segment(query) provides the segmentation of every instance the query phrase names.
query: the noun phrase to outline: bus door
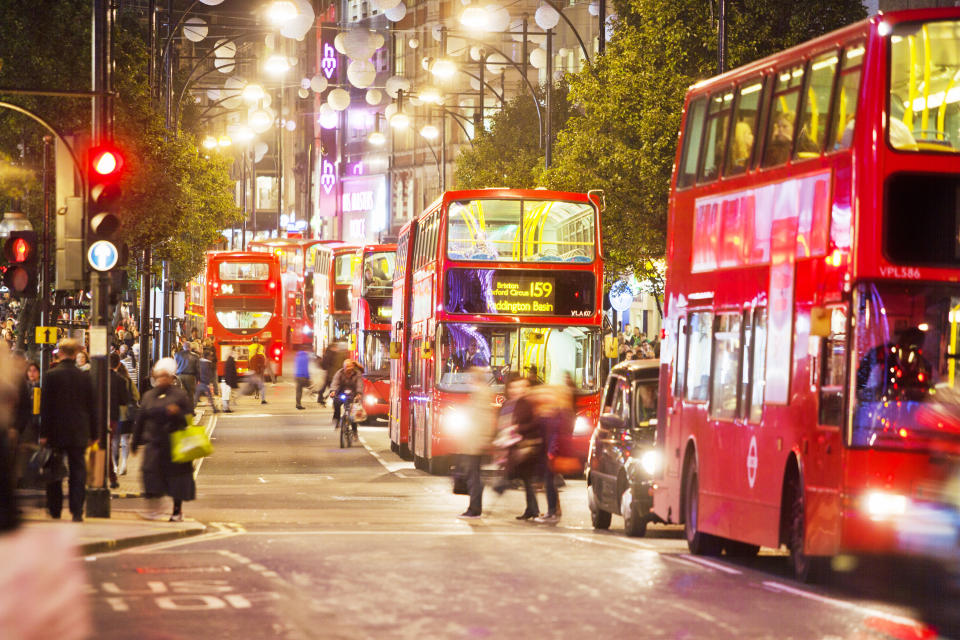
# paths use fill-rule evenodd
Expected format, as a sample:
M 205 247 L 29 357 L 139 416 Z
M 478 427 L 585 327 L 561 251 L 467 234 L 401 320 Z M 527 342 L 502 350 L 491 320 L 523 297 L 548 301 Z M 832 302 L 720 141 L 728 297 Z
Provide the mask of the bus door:
M 673 360 L 670 399 L 666 408 L 665 443 L 665 475 L 667 479 L 666 485 L 675 492 L 668 499 L 668 504 L 680 504 L 680 490 L 684 451 L 682 411 L 686 374 L 686 367 L 688 336 L 687 321 L 685 312 L 677 320 L 676 329 L 671 356 Z M 658 514 L 675 522 L 679 522 L 682 517 L 681 513 L 671 514 Z
M 841 493 L 842 475 L 842 430 L 846 408 L 849 358 L 847 342 L 848 313 L 845 305 L 814 308 L 811 320 L 811 333 L 816 334 L 819 345 L 813 348 L 815 358 L 811 363 L 811 388 L 817 389 L 817 429 L 808 441 L 804 467 L 810 538 L 808 550 L 817 553 L 837 553 L 840 544 L 842 515 Z

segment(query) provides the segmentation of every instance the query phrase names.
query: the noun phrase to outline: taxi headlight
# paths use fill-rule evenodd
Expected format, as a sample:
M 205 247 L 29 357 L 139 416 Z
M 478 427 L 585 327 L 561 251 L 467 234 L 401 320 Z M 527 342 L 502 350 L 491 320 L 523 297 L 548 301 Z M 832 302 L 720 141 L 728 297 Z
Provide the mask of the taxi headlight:
M 373 405 L 377 403 L 377 397 L 371 394 L 368 394 L 364 396 L 364 400 L 367 405 Z
M 661 455 L 659 450 L 646 450 L 640 457 L 640 465 L 647 474 L 652 476 L 659 471 L 661 462 Z
M 463 435 L 467 431 L 469 418 L 467 412 L 459 408 L 450 408 L 445 411 L 443 415 L 443 427 L 446 432 L 455 436 Z
M 906 496 L 902 495 L 879 491 L 871 491 L 864 496 L 863 504 L 866 512 L 873 519 L 878 520 L 885 519 L 905 514 L 908 501 Z
M 574 427 L 573 434 L 576 435 L 584 435 L 590 432 L 591 428 L 591 421 L 585 416 L 577 416 Z

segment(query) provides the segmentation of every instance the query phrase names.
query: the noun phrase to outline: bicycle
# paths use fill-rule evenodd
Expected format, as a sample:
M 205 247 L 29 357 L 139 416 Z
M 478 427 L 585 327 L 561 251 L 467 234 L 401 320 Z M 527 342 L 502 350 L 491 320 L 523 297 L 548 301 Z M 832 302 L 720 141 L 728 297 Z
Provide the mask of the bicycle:
M 341 414 L 338 420 L 337 427 L 340 432 L 340 448 L 349 448 L 354 440 L 358 440 L 357 426 L 356 422 L 352 420 L 353 406 L 356 401 L 353 392 L 345 391 L 339 397 L 341 404 Z

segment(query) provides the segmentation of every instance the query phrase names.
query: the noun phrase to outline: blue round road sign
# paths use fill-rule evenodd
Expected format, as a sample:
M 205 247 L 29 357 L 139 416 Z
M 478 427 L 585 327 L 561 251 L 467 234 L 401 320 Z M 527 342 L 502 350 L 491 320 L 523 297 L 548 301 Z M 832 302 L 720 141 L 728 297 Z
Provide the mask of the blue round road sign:
M 631 307 L 634 299 L 634 295 L 629 283 L 624 280 L 619 280 L 611 286 L 609 293 L 609 298 L 612 308 L 619 312 L 625 311 Z
M 119 253 L 117 247 L 109 241 L 102 240 L 94 242 L 89 248 L 87 255 L 88 261 L 91 267 L 99 271 L 109 271 L 117 265 L 119 257 Z

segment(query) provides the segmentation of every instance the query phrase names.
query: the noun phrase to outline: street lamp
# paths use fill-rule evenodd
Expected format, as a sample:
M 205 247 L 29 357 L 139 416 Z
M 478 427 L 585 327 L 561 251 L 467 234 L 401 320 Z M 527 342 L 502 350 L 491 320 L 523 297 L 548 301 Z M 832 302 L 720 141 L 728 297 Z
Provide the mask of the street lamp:
M 431 124 L 428 124 L 423 126 L 420 130 L 420 135 L 424 138 L 431 141 L 436 139 L 439 135 L 439 131 L 437 127 Z
M 218 143 L 217 138 L 211 135 L 207 135 L 209 136 L 205 136 L 202 142 L 202 146 L 207 150 L 211 150 L 217 147 Z
M 280 54 L 273 54 L 264 62 L 264 70 L 269 74 L 275 76 L 284 76 L 290 68 L 289 60 L 284 56 Z
M 276 0 L 269 5 L 266 12 L 269 21 L 274 25 L 279 27 L 286 24 L 297 17 L 299 12 L 295 3 L 288 0 Z
M 256 103 L 265 97 L 265 93 L 263 88 L 261 85 L 254 83 L 249 83 L 242 90 L 241 94 L 245 102 L 252 104 Z
M 273 116 L 267 111 L 263 109 L 258 109 L 249 114 L 248 123 L 252 130 L 258 133 L 263 133 L 270 129 L 273 123 Z
M 229 148 L 232 144 L 232 139 L 226 135 L 221 135 L 217 140 L 217 145 L 222 148 Z

